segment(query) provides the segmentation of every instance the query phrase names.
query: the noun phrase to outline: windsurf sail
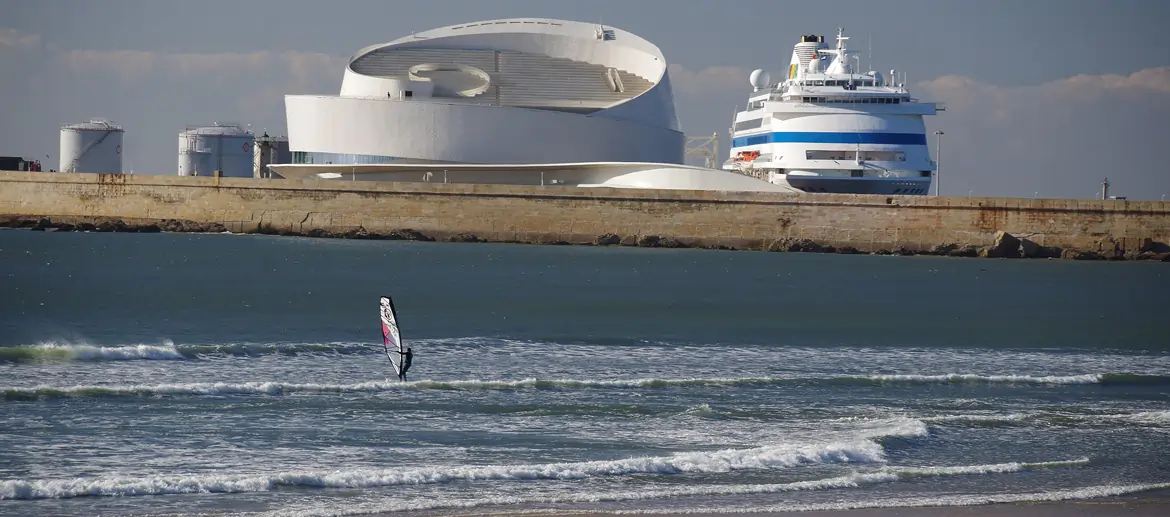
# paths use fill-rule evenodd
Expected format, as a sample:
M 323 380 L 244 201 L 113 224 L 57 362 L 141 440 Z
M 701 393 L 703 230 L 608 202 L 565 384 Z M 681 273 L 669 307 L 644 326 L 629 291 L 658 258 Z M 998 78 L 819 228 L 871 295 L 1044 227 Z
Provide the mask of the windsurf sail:
M 380 313 L 385 352 L 395 370 L 396 375 L 401 375 L 403 357 L 402 352 L 405 352 L 405 348 L 402 344 L 401 338 L 397 321 L 397 315 L 392 299 L 388 296 L 380 296 Z

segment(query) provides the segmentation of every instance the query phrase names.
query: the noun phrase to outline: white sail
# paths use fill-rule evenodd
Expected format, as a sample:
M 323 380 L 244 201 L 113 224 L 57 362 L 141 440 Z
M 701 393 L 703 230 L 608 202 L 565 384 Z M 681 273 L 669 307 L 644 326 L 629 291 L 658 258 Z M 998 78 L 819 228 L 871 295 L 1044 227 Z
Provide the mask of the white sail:
M 396 311 L 390 296 L 382 296 L 380 299 L 380 313 L 385 351 L 395 370 L 396 375 L 401 375 L 403 355 L 401 353 L 406 351 L 402 343 L 397 321 Z

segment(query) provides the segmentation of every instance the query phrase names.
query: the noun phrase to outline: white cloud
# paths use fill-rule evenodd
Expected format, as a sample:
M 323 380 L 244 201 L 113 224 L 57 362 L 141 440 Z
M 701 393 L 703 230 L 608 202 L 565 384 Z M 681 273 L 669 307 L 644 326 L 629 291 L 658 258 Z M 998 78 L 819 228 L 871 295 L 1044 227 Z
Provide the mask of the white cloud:
M 750 88 L 749 77 L 751 70 L 737 66 L 721 66 L 709 67 L 694 71 L 677 64 L 670 64 L 669 68 L 673 89 L 677 94 L 688 95 L 696 95 L 735 92 L 745 92 Z
M 1095 102 L 1107 97 L 1132 101 L 1153 94 L 1157 96 L 1170 94 L 1170 65 L 1145 69 L 1126 75 L 1079 75 L 1036 85 L 1013 87 L 1003 87 L 980 82 L 971 78 L 960 76 L 945 76 L 917 84 L 924 96 L 945 102 L 948 106 L 962 109 L 990 102 L 1010 105 L 1037 102 Z
M 1158 151 L 1170 137 L 1170 126 L 1165 122 L 1170 115 L 1170 66 L 1146 68 L 1127 75 L 1079 75 L 1035 85 L 1017 86 L 997 86 L 965 77 L 947 76 L 920 83 L 914 88 L 917 97 L 945 103 L 947 110 L 928 122 L 946 131 L 943 175 L 956 192 L 995 195 L 1031 195 L 1087 198 L 1107 175 L 1121 193 L 1136 198 L 1158 199 L 1162 193 L 1170 192 L 1170 178 L 1163 174 Z
M 211 95 L 208 91 L 215 91 L 214 96 L 235 106 L 238 118 L 272 120 L 279 113 L 283 119 L 284 95 L 306 93 L 336 93 L 340 87 L 341 73 L 347 58 L 322 53 L 286 51 L 282 52 L 264 51 L 209 53 L 162 53 L 126 50 L 105 51 L 76 50 L 57 54 L 57 62 L 76 76 L 91 78 L 103 76 L 112 77 L 126 87 L 147 83 L 175 88 L 186 97 Z M 197 87 L 192 90 L 179 84 Z
M 36 34 L 26 34 L 16 29 L 10 28 L 0 28 L 0 51 L 17 50 L 15 51 L 34 50 L 40 47 L 40 36 Z
M 89 50 L 75 50 L 60 54 L 58 58 L 66 67 L 75 72 L 86 73 L 97 71 L 115 72 L 123 81 L 134 82 L 153 75 L 163 78 L 195 79 L 217 86 L 222 86 L 225 82 L 242 76 L 269 77 L 275 72 L 284 73 L 283 77 L 273 78 L 281 81 L 292 80 L 291 87 L 304 88 L 312 85 L 323 77 L 338 78 L 344 58 L 313 52 L 282 52 L 260 51 L 236 53 L 158 53 L 128 50 L 103 51 Z
M 70 71 L 82 74 L 91 74 L 95 72 L 104 72 L 111 73 L 128 82 L 140 81 L 153 72 L 158 63 L 157 55 L 151 52 L 127 50 L 117 51 L 76 50 L 62 53 L 56 58 Z
M 919 96 L 939 100 L 958 107 L 986 101 L 1027 100 L 1038 98 L 1051 98 L 1055 95 L 1063 99 L 1080 101 L 1097 100 L 1103 95 L 1121 95 L 1170 94 L 1170 65 L 1144 69 L 1128 75 L 1079 75 L 1036 85 L 1013 87 L 1001 87 L 962 76 L 950 75 L 918 83 Z M 676 92 L 684 95 L 717 94 L 732 92 L 746 93 L 750 87 L 748 80 L 751 70 L 737 66 L 722 66 L 708 67 L 698 70 L 691 70 L 677 64 L 671 64 L 670 71 Z

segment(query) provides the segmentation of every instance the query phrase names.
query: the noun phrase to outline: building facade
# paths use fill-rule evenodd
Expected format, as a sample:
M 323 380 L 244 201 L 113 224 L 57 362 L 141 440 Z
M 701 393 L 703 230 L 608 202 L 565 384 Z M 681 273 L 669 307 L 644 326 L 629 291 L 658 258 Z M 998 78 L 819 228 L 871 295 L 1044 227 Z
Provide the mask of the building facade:
M 428 30 L 360 50 L 347 63 L 338 95 L 289 95 L 285 98 L 289 146 L 294 164 L 377 164 L 410 163 L 517 164 L 592 162 L 639 162 L 683 164 L 687 137 L 680 131 L 665 57 L 655 45 L 631 33 L 607 26 L 554 19 L 519 18 L 476 22 Z

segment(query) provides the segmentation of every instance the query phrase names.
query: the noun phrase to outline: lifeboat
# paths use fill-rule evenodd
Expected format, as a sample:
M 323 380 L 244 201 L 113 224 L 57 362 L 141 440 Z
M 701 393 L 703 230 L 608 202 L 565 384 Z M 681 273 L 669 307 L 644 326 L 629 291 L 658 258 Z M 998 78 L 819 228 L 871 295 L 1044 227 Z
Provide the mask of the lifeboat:
M 734 159 L 735 162 L 750 162 L 756 160 L 760 155 L 760 151 L 742 151 L 737 153 Z

